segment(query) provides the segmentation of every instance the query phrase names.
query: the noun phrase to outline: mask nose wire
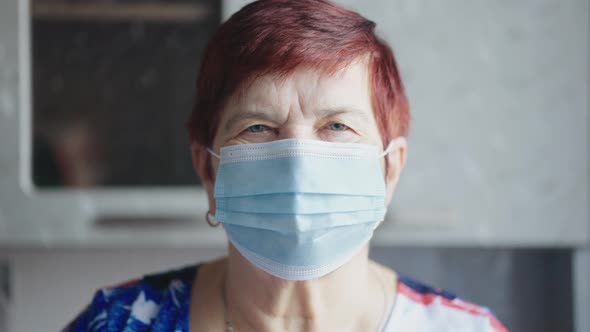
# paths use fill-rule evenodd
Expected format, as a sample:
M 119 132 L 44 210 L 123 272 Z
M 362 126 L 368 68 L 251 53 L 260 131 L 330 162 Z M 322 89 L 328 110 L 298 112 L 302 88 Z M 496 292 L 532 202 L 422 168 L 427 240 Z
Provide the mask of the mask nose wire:
M 381 158 L 387 155 L 393 150 L 394 146 L 395 140 L 392 140 L 388 145 L 384 151 L 379 155 L 379 158 Z M 218 159 L 221 159 L 220 155 L 214 152 L 211 148 L 207 148 L 207 151 L 212 155 Z
M 208 148 L 207 147 L 207 151 L 212 155 L 218 159 L 220 159 L 220 155 L 214 152 L 212 149 Z

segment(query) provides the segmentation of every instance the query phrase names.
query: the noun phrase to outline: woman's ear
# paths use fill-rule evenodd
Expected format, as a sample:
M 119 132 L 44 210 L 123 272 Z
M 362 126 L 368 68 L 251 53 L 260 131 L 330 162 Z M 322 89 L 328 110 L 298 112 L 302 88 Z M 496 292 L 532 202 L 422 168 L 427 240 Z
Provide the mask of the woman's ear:
M 387 168 L 385 173 L 386 189 L 385 206 L 387 207 L 391 201 L 406 160 L 407 142 L 405 137 L 400 136 L 391 141 L 391 151 L 385 156 L 386 160 L 386 166 Z
M 197 143 L 192 142 L 191 147 L 191 151 L 193 166 L 195 171 L 200 178 L 202 184 L 205 188 L 207 192 L 208 196 L 209 204 L 210 211 L 215 211 L 215 203 L 213 194 L 214 192 L 214 178 L 215 176 L 210 153 L 207 151 L 207 147 Z

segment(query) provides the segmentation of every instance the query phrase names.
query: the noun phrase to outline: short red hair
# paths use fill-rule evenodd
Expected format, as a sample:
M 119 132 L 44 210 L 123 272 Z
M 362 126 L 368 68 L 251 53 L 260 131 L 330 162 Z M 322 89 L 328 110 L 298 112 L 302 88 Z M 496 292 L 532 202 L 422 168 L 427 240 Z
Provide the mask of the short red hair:
M 368 57 L 369 72 L 373 111 L 384 145 L 397 136 L 407 136 L 410 116 L 408 102 L 392 50 L 385 42 L 376 36 L 374 31 L 376 24 L 357 13 L 343 8 L 325 0 L 260 0 L 245 6 L 217 29 L 206 48 L 197 81 L 195 105 L 187 124 L 192 141 L 203 146 L 211 146 L 218 127 L 220 114 L 227 99 L 247 82 L 266 74 L 288 75 L 301 66 L 308 66 L 329 74 L 334 73 L 362 57 Z

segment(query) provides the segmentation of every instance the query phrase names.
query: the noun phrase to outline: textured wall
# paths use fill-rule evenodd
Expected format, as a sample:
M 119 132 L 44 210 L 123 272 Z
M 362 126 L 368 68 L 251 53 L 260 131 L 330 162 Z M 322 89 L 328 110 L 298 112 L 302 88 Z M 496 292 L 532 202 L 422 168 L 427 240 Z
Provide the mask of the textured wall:
M 11 285 L 9 283 L 10 278 L 9 275 L 9 267 L 7 262 L 0 260 L 0 331 L 6 331 L 8 328 L 8 306 L 10 298 Z
M 501 1 L 420 1 L 380 1 L 378 6 L 374 1 L 340 1 L 375 19 L 383 36 L 391 42 L 401 65 L 413 112 L 413 118 L 407 169 L 402 177 L 394 208 L 436 208 L 456 215 L 456 223 L 478 223 L 475 232 L 494 232 L 505 238 L 542 232 L 534 230 L 540 225 L 547 233 L 562 234 L 588 228 L 588 140 L 589 111 L 587 93 L 589 89 L 589 2 L 585 0 Z
M 0 206 L 0 233 L 7 232 L 8 224 L 6 214 L 3 209 L 8 201 L 16 198 L 14 194 L 9 193 L 8 188 L 14 187 L 18 180 L 18 174 L 17 170 L 10 166 L 16 160 L 18 160 L 18 127 L 13 125 L 16 121 L 18 113 L 19 101 L 18 58 L 19 54 L 18 45 L 18 27 L 17 1 L 2 1 L 0 4 L 0 149 L 2 149 L 0 156 Z

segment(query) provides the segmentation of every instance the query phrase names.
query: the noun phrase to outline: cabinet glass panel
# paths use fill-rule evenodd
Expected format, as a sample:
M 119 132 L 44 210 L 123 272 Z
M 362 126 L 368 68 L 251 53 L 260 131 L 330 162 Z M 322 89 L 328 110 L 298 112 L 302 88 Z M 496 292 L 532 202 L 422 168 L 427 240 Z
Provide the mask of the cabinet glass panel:
M 173 0 L 143 1 L 95 0 L 33 0 L 31 4 L 32 17 L 33 101 L 33 176 L 35 185 L 42 188 L 69 187 L 85 187 L 188 186 L 200 183 L 191 165 L 188 135 L 183 127 L 192 107 L 196 77 L 201 54 L 209 37 L 220 22 L 220 2 L 209 0 L 177 1 Z

